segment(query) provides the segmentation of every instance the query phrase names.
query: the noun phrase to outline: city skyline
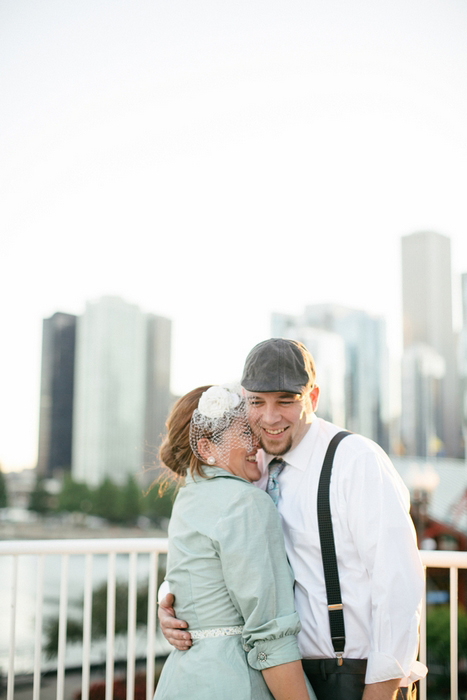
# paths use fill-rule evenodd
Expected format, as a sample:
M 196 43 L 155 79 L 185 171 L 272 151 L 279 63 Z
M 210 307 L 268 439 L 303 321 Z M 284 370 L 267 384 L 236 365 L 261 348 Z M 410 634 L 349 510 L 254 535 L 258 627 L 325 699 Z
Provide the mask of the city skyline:
M 33 465 L 36 457 L 42 319 L 57 311 L 80 315 L 86 302 L 110 293 L 173 321 L 172 391 L 178 394 L 204 383 L 228 381 L 240 377 L 244 357 L 254 344 L 268 336 L 271 312 L 299 314 L 306 304 L 337 303 L 385 317 L 390 350 L 397 360 L 402 349 L 400 238 L 415 231 L 434 230 L 451 238 L 454 270 L 456 328 L 460 324 L 460 274 L 467 271 L 466 159 L 467 85 L 467 6 L 458 0 L 411 0 L 305 3 L 301 0 L 266 4 L 258 0 L 240 0 L 235 5 L 177 0 L 165 5 L 139 0 L 129 5 L 102 0 L 65 6 L 57 0 L 21 4 L 8 0 L 0 7 L 0 86 L 3 98 L 0 179 L 2 189 L 0 395 L 0 460 L 7 469 Z

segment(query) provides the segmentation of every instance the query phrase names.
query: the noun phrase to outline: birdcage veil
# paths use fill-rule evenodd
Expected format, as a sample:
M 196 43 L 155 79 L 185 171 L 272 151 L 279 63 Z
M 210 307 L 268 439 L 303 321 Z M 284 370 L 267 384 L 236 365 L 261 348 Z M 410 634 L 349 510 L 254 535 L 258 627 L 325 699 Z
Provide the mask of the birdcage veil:
M 198 459 L 204 463 L 227 466 L 231 450 L 238 448 L 244 448 L 249 452 L 253 447 L 253 440 L 251 430 L 247 420 L 246 405 L 240 385 L 215 385 L 206 390 L 199 399 L 198 406 L 193 413 L 190 425 L 190 445 L 193 452 Z M 216 446 L 217 459 L 207 458 L 199 453 L 200 443 L 204 438 Z

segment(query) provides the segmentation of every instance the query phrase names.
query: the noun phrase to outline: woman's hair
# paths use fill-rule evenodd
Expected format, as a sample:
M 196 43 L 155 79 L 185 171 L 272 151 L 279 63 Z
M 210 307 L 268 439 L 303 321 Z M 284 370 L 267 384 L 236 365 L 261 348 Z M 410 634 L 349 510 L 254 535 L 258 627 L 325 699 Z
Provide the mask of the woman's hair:
M 200 397 L 211 385 L 206 385 L 193 390 L 177 400 L 166 422 L 167 432 L 159 452 L 160 461 L 179 477 L 185 476 L 188 470 L 193 474 L 205 477 L 202 467 L 202 463 L 194 454 L 190 446 L 190 424 L 193 411 L 197 408 Z

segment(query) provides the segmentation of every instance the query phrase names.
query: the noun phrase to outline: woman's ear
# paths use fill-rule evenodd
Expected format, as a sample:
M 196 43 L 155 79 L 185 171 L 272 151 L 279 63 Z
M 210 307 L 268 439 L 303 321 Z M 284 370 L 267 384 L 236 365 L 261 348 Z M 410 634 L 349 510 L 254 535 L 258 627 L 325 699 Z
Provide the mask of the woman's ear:
M 213 446 L 211 442 L 206 438 L 201 438 L 197 444 L 198 452 L 205 461 L 209 456 L 213 455 Z

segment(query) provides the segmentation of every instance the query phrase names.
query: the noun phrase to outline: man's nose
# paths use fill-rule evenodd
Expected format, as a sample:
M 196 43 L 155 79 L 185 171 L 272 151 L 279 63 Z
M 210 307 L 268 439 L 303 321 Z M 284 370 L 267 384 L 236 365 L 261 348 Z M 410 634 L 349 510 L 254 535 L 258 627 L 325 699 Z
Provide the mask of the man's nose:
M 281 419 L 281 414 L 277 407 L 273 405 L 269 405 L 264 407 L 264 409 L 262 417 L 264 422 L 271 425 L 277 422 Z

